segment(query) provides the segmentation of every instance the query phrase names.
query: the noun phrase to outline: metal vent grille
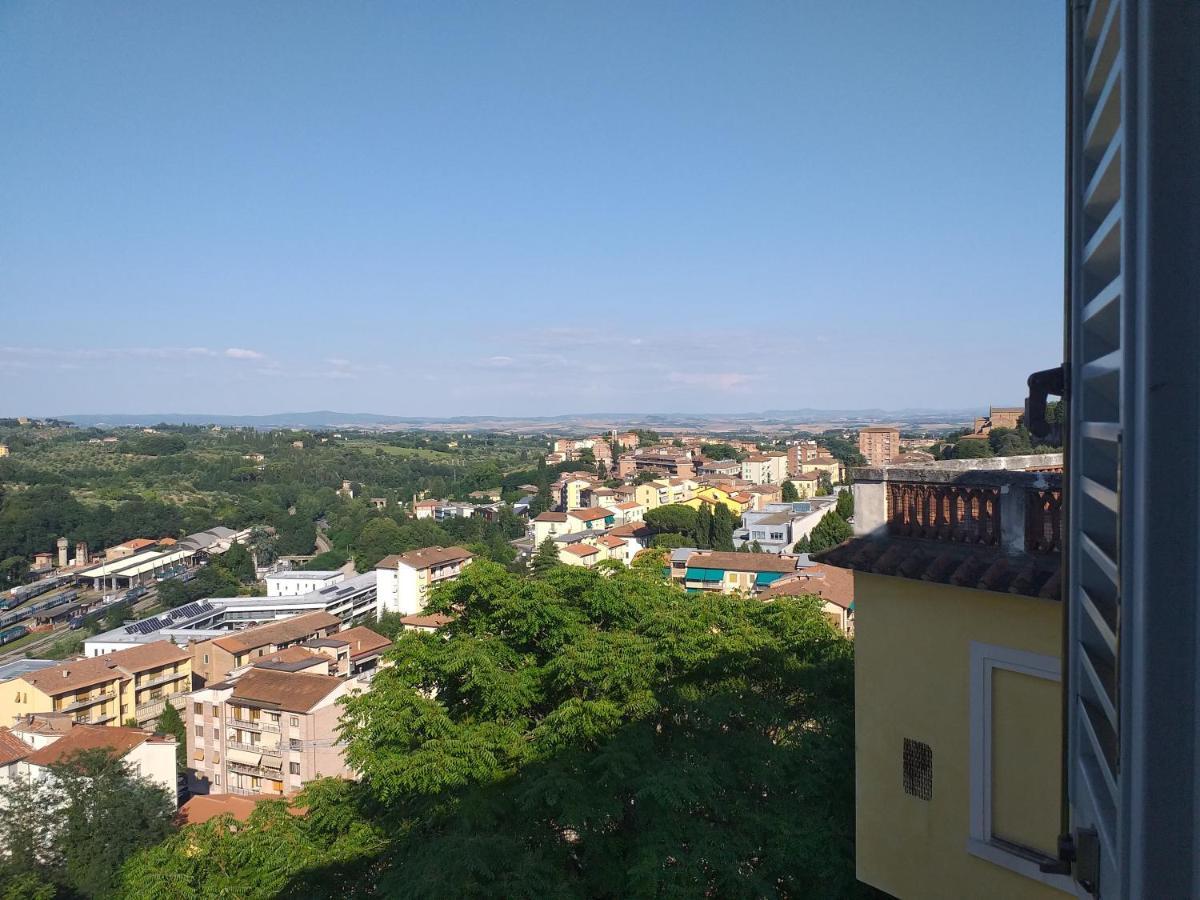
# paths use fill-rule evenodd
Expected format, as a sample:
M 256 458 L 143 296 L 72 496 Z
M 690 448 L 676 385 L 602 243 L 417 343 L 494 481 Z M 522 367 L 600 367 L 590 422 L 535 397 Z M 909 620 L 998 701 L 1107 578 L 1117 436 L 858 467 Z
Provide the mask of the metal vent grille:
M 928 801 L 932 799 L 933 776 L 933 760 L 932 749 L 928 744 L 905 737 L 903 744 L 903 785 L 905 793 L 922 800 Z

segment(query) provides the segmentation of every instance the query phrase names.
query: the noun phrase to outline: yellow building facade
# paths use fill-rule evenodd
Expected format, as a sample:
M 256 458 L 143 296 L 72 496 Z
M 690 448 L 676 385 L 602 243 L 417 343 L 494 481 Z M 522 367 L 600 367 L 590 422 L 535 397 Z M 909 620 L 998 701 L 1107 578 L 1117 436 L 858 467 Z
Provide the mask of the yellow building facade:
M 856 866 L 858 879 L 898 898 L 1005 898 L 1059 898 L 1075 895 L 1070 877 L 1041 871 L 1042 864 L 1056 861 L 1063 799 L 1061 650 L 1063 634 L 1061 543 L 1061 454 L 1003 458 L 1000 468 L 981 469 L 961 460 L 918 465 L 854 470 L 855 538 L 817 555 L 818 561 L 854 570 L 855 676 Z
M 62 713 L 81 723 L 120 726 L 130 719 L 146 722 L 157 718 L 168 698 L 191 690 L 191 658 L 189 653 L 169 642 L 160 641 L 101 656 L 69 661 L 10 679 L 0 684 L 0 724 L 8 726 L 18 717 L 34 714 Z
M 697 490 L 692 498 L 682 504 L 698 511 L 702 505 L 708 505 L 715 508 L 718 504 L 726 506 L 735 517 L 739 517 L 749 506 L 733 499 L 731 493 L 721 488 L 713 486 L 706 486 Z
M 1060 680 L 1061 606 L 1058 602 L 857 572 L 855 579 L 857 877 L 899 898 L 1062 898 L 1069 889 L 1066 877 L 1040 875 L 1035 857 L 1054 858 L 1059 824 L 1061 721 Z M 905 785 L 905 756 L 927 753 L 931 762 L 928 797 Z M 1026 859 L 1018 848 L 1034 851 Z

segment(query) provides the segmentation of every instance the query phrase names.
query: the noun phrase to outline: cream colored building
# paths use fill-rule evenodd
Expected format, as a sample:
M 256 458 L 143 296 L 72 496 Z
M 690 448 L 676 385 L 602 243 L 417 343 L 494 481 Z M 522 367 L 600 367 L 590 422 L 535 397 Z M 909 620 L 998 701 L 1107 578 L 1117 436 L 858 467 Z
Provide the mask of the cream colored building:
M 0 684 L 0 724 L 10 724 L 20 717 L 49 713 L 68 713 L 75 722 L 118 727 L 134 717 L 140 723 L 154 720 L 161 714 L 166 700 L 191 689 L 191 658 L 188 652 L 167 641 L 156 641 L 105 655 L 72 660 L 10 679 Z

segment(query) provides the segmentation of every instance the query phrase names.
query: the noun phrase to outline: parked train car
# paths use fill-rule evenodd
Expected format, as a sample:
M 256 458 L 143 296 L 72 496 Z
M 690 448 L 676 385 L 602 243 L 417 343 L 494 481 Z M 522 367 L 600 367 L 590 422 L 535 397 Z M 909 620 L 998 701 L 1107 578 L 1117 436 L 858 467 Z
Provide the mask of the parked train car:
M 62 579 L 58 577 L 52 577 L 31 584 L 18 586 L 10 590 L 7 597 L 0 601 L 0 609 L 7 610 L 52 590 L 62 583 Z
M 28 628 L 24 626 L 16 626 L 0 630 L 0 646 L 10 643 L 26 636 L 29 632 Z

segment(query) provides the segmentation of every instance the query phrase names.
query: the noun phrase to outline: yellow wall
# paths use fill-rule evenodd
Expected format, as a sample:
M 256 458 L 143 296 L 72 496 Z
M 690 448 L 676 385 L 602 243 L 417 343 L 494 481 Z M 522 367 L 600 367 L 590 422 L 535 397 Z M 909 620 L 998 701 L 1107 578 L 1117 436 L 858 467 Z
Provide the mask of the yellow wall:
M 902 898 L 1063 898 L 1061 891 L 966 852 L 970 828 L 970 748 L 971 642 L 976 641 L 1056 658 L 1060 657 L 1061 605 L 1047 601 L 891 577 L 855 573 L 855 595 L 857 843 L 856 858 L 858 879 Z M 1059 684 L 1045 679 L 1010 677 L 1013 673 L 997 670 L 993 690 L 993 828 L 1044 846 L 1058 831 L 1059 765 Z M 902 785 L 904 738 L 927 742 L 933 753 L 933 797 L 927 801 L 906 794 Z
M 699 490 L 694 497 L 683 504 L 697 511 L 705 500 L 713 504 L 720 503 L 726 506 L 735 517 L 739 517 L 743 510 L 742 505 L 730 497 L 729 493 L 719 488 L 707 487 Z
M 10 727 L 17 717 L 37 712 L 47 712 L 53 710 L 53 702 L 51 698 L 35 687 L 18 677 L 9 680 L 0 684 L 0 726 Z

